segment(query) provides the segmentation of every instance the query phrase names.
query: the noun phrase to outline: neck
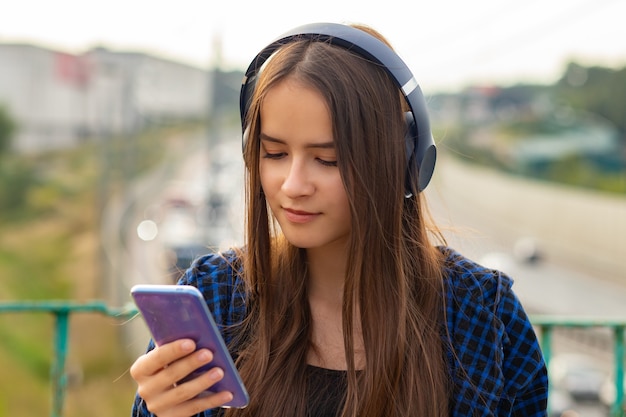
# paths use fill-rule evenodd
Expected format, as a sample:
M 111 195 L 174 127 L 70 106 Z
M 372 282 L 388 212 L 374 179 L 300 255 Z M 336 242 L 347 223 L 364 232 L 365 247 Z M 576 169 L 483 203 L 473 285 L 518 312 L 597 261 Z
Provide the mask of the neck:
M 318 248 L 307 250 L 308 276 L 308 290 L 310 299 L 323 300 L 327 303 L 332 303 L 341 306 L 343 299 L 343 291 L 345 280 L 347 256 L 347 250 L 340 248 Z
M 308 299 L 312 317 L 311 346 L 307 354 L 307 363 L 325 368 L 344 370 L 348 368 L 345 351 L 343 314 L 344 304 L 344 290 L 347 265 L 347 251 L 334 250 L 330 251 L 307 251 L 308 265 Z M 354 310 L 352 316 L 352 329 L 353 355 L 357 369 L 364 369 L 365 357 L 362 335 L 361 323 L 358 306 L 353 306 Z
M 308 276 L 309 297 L 313 297 L 317 298 L 321 297 L 327 301 L 333 301 L 341 304 L 343 296 L 343 289 L 345 280 L 346 272 L 347 251 L 343 248 L 332 247 L 334 248 L 317 248 L 307 250 Z

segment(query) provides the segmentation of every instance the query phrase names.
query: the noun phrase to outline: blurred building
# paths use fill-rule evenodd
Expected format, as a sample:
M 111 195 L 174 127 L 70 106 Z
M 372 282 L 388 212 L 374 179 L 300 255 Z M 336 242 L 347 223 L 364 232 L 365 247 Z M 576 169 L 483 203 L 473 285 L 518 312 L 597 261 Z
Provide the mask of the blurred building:
M 211 110 L 212 83 L 208 71 L 194 67 L 141 53 L 112 51 L 102 48 L 93 49 L 81 55 L 75 55 L 26 44 L 0 44 L 0 105 L 5 107 L 18 124 L 18 131 L 13 143 L 17 151 L 28 152 L 72 146 L 87 138 L 102 137 L 132 133 L 150 124 L 179 120 L 204 119 Z

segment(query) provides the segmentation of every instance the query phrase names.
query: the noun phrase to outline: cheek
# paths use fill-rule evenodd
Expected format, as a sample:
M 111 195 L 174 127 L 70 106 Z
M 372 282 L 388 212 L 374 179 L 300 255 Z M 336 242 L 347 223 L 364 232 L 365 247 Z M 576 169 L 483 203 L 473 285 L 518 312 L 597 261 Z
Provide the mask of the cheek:
M 333 185 L 330 189 L 334 197 L 333 199 L 335 202 L 336 207 L 342 218 L 349 220 L 351 218 L 349 200 L 342 181 L 339 178 Z
M 274 194 L 276 190 L 276 185 L 278 180 L 276 173 L 271 170 L 265 168 L 262 161 L 259 166 L 259 180 L 263 191 L 266 196 L 270 196 Z

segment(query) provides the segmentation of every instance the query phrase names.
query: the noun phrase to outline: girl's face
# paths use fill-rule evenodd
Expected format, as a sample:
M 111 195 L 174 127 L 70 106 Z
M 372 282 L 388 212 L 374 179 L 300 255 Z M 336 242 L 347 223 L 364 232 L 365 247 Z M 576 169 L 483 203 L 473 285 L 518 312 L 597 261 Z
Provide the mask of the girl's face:
M 293 80 L 287 79 L 269 89 L 260 108 L 261 131 L 260 136 L 260 179 L 267 201 L 285 236 L 294 246 L 309 249 L 331 247 L 338 245 L 345 247 L 350 231 L 351 219 L 347 197 L 338 168 L 330 113 L 320 93 Z

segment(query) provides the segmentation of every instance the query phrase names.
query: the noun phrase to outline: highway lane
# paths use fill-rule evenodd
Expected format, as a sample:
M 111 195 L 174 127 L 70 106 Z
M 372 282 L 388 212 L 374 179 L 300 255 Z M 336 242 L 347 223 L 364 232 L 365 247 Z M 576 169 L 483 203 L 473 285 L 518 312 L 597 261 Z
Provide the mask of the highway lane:
M 507 221 L 508 214 L 500 214 L 497 200 L 504 197 L 488 192 L 497 187 L 489 182 L 500 182 L 507 177 L 494 172 L 490 178 L 481 171 L 479 176 L 472 170 L 467 170 L 450 158 L 441 158 L 436 177 L 432 189 L 427 189 L 427 196 L 433 217 L 443 228 L 443 232 L 450 244 L 471 258 L 501 270 L 515 279 L 515 288 L 523 302 L 533 311 L 555 314 L 587 315 L 601 317 L 626 317 L 626 272 L 617 267 L 598 268 L 591 252 L 588 258 L 578 252 L 569 252 L 553 247 L 545 236 L 543 225 L 550 222 L 550 218 L 524 221 L 525 206 L 517 207 L 519 219 Z M 516 251 L 523 242 L 533 242 L 543 258 L 534 263 L 522 262 Z M 529 192 L 522 189 L 517 193 L 530 193 L 526 196 L 518 196 L 520 200 L 526 199 L 528 206 L 547 197 L 541 192 L 549 192 L 540 187 Z M 475 184 L 474 199 L 468 198 L 467 184 Z M 568 209 L 568 201 L 563 201 L 563 210 Z M 558 216 L 558 213 L 546 213 L 545 216 Z M 518 183 L 517 179 L 511 182 L 511 187 Z M 493 212 L 488 209 L 490 205 L 494 207 Z M 614 265 L 619 265 L 619 260 L 615 260 Z

